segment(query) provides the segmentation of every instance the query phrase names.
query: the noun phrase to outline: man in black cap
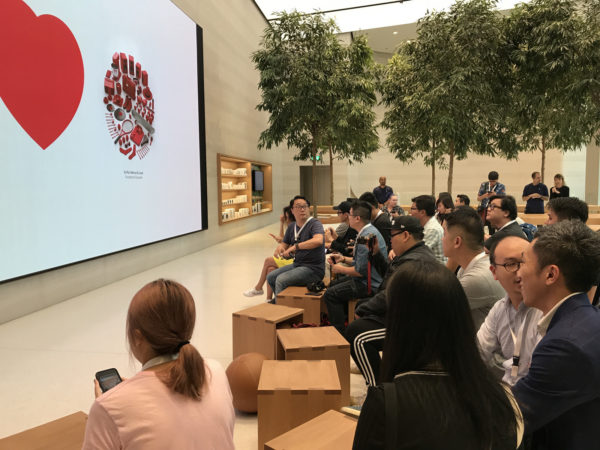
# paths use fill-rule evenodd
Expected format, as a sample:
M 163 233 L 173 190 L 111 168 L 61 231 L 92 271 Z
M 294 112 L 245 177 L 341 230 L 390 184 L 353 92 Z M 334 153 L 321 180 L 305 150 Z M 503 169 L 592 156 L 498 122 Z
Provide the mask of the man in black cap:
M 345 256 L 352 256 L 352 245 L 357 235 L 357 231 L 350 227 L 349 226 L 349 218 L 351 203 L 348 201 L 342 201 L 339 205 L 334 207 L 337 212 L 338 218 L 342 224 L 346 224 L 347 228 L 346 232 L 342 234 L 338 234 L 338 232 L 331 227 L 328 227 L 325 231 L 325 247 L 330 249 L 331 251 L 338 252 Z
M 412 260 L 436 260 L 432 251 L 425 244 L 423 240 L 424 234 L 423 227 L 417 218 L 410 216 L 401 216 L 393 220 L 391 227 L 391 245 L 396 257 L 389 263 L 375 248 L 373 265 L 379 273 L 385 274 L 378 291 L 375 295 L 359 305 L 354 312 L 358 319 L 350 323 L 345 332 L 345 336 L 350 344 L 351 355 L 365 378 L 367 385 L 374 386 L 379 382 L 379 368 L 381 360 L 378 352 L 382 350 L 385 336 L 386 294 L 386 284 L 393 274 L 404 262 Z

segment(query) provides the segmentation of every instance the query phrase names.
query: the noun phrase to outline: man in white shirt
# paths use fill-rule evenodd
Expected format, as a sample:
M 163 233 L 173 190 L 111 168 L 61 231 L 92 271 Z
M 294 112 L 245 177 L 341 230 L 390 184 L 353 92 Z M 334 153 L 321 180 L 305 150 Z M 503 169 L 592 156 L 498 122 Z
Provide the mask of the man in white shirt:
M 531 355 L 541 336 L 537 333 L 537 324 L 542 316 L 542 312 L 534 308 L 530 308 L 524 304 L 520 286 L 520 277 L 516 274 L 520 266 L 522 254 L 530 244 L 524 237 L 506 236 L 491 247 L 489 258 L 490 262 L 490 269 L 495 279 L 499 281 L 507 295 L 495 303 L 478 332 L 477 336 L 482 356 L 485 362 L 493 366 L 497 363 L 501 365 L 504 372 L 502 380 L 512 386 L 521 378 L 527 374 L 531 361 Z
M 442 247 L 442 239 L 444 231 L 434 215 L 436 210 L 435 201 L 435 197 L 428 195 L 421 195 L 412 199 L 412 204 L 410 210 L 410 215 L 417 218 L 424 229 L 424 244 L 431 249 L 436 259 L 443 264 L 447 263 L 447 259 Z
M 449 214 L 444 222 L 444 233 L 442 241 L 444 254 L 461 267 L 457 275 L 468 299 L 474 321 L 475 329 L 479 329 L 494 303 L 505 294 L 499 282 L 495 280 L 489 269 L 490 264 L 488 256 L 483 251 L 484 234 L 481 219 L 475 210 L 469 207 L 459 207 L 453 212 Z

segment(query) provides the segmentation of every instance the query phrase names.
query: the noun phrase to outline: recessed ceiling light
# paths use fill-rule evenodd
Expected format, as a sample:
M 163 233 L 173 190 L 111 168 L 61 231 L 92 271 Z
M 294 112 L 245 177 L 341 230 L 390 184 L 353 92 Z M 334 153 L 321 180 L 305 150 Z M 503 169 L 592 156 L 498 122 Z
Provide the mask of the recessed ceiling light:
M 397 31 L 393 31 L 393 35 L 397 35 L 399 33 Z

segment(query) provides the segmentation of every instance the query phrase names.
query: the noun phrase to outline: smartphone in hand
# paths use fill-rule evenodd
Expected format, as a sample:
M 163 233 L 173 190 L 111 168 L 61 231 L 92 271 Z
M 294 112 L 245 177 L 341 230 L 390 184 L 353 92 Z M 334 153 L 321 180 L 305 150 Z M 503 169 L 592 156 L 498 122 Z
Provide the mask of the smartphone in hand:
M 103 370 L 96 373 L 95 376 L 99 383 L 101 389 L 103 393 L 120 383 L 122 380 L 118 372 L 114 367 L 109 369 Z

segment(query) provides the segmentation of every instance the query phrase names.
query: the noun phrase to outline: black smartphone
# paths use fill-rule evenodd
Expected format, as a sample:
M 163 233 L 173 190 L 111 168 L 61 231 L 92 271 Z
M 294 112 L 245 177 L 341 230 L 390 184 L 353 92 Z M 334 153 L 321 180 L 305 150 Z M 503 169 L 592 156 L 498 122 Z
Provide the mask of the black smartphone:
M 96 373 L 95 376 L 98 381 L 101 388 L 102 392 L 105 392 L 120 383 L 122 380 L 118 372 L 114 367 L 109 369 L 103 370 Z

